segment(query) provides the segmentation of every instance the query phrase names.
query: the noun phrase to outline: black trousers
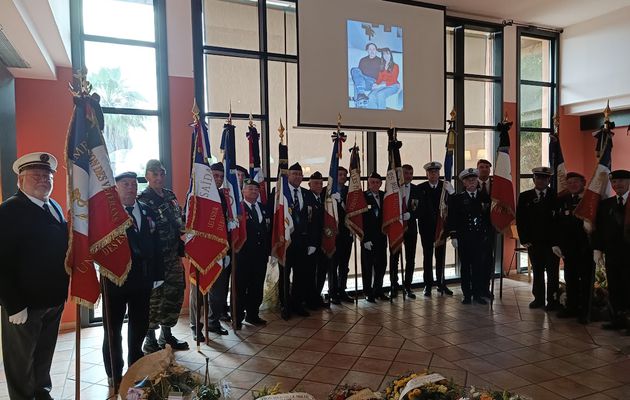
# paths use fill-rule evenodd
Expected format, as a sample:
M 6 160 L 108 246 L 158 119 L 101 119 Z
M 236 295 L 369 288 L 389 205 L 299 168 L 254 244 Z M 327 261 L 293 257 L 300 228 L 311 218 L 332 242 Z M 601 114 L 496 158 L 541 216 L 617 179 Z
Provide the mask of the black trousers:
M 405 260 L 403 284 L 406 289 L 410 289 L 412 284 L 414 269 L 415 271 L 415 259 L 418 233 L 414 230 L 406 231 L 403 238 L 404 240 L 404 252 Z M 400 253 L 396 254 L 390 254 L 390 272 L 392 275 L 394 285 L 398 286 L 398 278 Z
M 421 233 L 421 242 L 423 249 L 423 278 L 426 288 L 430 289 L 434 285 L 441 287 L 444 283 L 444 273 L 445 263 L 446 247 L 445 245 L 434 247 L 435 239 L 435 234 Z M 435 255 L 435 268 L 436 272 L 435 275 L 436 279 L 433 278 L 433 258 Z
M 263 299 L 263 293 L 267 264 L 267 258 L 265 254 L 247 256 L 241 253 L 237 256 L 236 273 L 236 289 L 237 297 L 236 301 L 237 309 L 236 321 L 242 321 L 245 317 L 246 312 L 248 318 L 256 319 Z
M 534 244 L 527 250 L 532 264 L 533 280 L 532 294 L 534 295 L 534 301 L 542 303 L 545 299 L 545 287 L 546 285 L 546 298 L 548 304 L 555 304 L 558 300 L 559 274 L 559 258 L 554 255 L 551 248 L 551 244 Z M 547 281 L 545 285 L 545 271 L 547 275 Z
M 309 288 L 309 276 L 312 276 L 312 263 L 309 263 L 306 243 L 302 239 L 291 243 L 287 250 L 285 267 L 280 265 L 279 293 L 281 305 L 285 305 L 285 283 L 289 289 L 289 302 L 288 306 L 294 308 L 301 308 L 307 299 L 307 295 Z M 291 272 L 292 274 L 292 282 L 291 279 Z
M 9 396 L 13 400 L 30 400 L 50 392 L 52 388 L 50 369 L 57 340 L 59 327 L 64 304 L 54 307 L 42 309 L 28 309 L 28 318 L 25 324 L 17 325 L 8 322 L 9 315 L 5 308 L 1 308 L 2 318 L 2 344 L 4 363 L 4 368 Z
M 588 247 L 580 251 L 569 251 L 564 253 L 564 275 L 566 284 L 567 296 L 567 310 L 576 313 L 582 317 L 587 317 L 589 310 L 589 304 L 593 289 L 593 283 L 595 267 L 592 257 L 592 250 Z
M 606 254 L 606 271 L 608 286 L 610 303 L 615 317 L 619 316 L 623 313 L 630 310 L 630 261 L 622 256 L 612 255 Z
M 336 250 L 332 260 L 332 278 L 329 276 L 329 282 L 331 297 L 342 297 L 347 287 L 347 282 L 349 270 L 349 263 L 351 255 L 353 242 L 354 241 L 353 237 L 349 235 L 349 236 L 341 238 L 337 237 Z
M 128 367 L 134 363 L 143 356 L 142 346 L 149 324 L 149 306 L 152 287 L 148 284 L 131 285 L 127 283 L 120 288 L 105 278 L 102 286 L 106 285 L 107 297 L 103 299 L 109 304 L 103 308 L 103 320 L 104 336 L 102 349 L 104 364 L 107 375 L 120 383 L 123 367 L 122 328 L 126 312 L 128 317 L 127 343 L 128 353 Z M 108 332 L 111 326 L 112 336 L 110 341 Z M 112 352 L 110 357 L 110 347 Z M 112 358 L 114 363 L 112 368 Z
M 227 306 L 226 297 L 226 289 L 231 277 L 231 263 L 227 268 L 223 268 L 216 280 L 207 294 L 208 314 L 208 326 L 216 328 L 221 326 L 220 321 L 221 316 L 224 315 Z M 201 332 L 204 326 L 203 315 L 204 315 L 203 296 L 196 285 L 191 285 L 189 296 L 189 310 L 190 326 L 193 331 Z M 198 316 L 198 308 L 202 314 Z M 201 305 L 197 304 L 201 301 Z
M 487 292 L 487 260 L 489 243 L 474 236 L 469 235 L 459 238 L 459 254 L 461 270 L 461 286 L 463 294 L 465 298 L 476 297 L 482 297 Z
M 311 302 L 313 305 L 317 305 L 321 298 L 321 296 L 327 275 L 329 280 L 329 294 L 331 297 L 337 293 L 332 277 L 334 274 L 332 270 L 332 259 L 327 257 L 321 249 L 319 249 L 311 256 L 314 258 L 316 273 L 315 287 Z
M 387 266 L 387 254 L 386 243 L 373 243 L 372 250 L 365 249 L 362 243 L 361 254 L 361 267 L 362 273 L 363 291 L 365 296 L 379 296 L 383 294 L 383 281 Z

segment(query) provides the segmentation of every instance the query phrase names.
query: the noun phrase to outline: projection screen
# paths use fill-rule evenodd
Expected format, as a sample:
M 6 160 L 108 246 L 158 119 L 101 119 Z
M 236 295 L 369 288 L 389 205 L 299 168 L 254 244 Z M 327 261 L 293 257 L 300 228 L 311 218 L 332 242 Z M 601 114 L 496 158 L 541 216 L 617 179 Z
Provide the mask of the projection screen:
M 444 131 L 445 121 L 445 12 L 443 7 L 405 1 L 373 0 L 299 0 L 297 9 L 298 17 L 298 57 L 299 91 L 298 122 L 300 126 L 336 126 L 337 116 L 341 112 L 343 126 L 361 129 L 384 129 L 392 125 L 403 130 Z

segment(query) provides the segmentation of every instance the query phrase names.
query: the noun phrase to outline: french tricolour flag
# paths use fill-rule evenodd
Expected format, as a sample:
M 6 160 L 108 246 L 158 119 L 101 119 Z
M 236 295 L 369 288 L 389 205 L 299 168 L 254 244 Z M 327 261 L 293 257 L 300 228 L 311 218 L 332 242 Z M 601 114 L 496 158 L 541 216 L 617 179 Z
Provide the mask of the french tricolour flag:
M 515 208 L 514 189 L 512 183 L 511 167 L 509 151 L 510 144 L 509 131 L 513 122 L 503 121 L 498 124 L 496 129 L 500 131 L 499 145 L 496 158 L 492 191 L 491 220 L 496 230 L 510 236 L 510 226 L 515 218 Z

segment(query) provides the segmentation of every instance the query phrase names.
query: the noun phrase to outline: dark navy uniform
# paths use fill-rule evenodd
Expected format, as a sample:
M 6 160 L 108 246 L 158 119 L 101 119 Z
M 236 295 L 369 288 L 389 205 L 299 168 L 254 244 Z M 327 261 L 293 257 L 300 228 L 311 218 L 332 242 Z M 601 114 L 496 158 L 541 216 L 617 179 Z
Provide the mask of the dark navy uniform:
M 2 339 L 5 373 L 10 399 L 33 399 L 35 395 L 45 396 L 51 389 L 50 369 L 56 344 L 61 317 L 68 292 L 69 277 L 64 266 L 68 242 L 68 228 L 60 207 L 56 202 L 49 200 L 50 214 L 41 206 L 30 200 L 25 193 L 19 191 L 0 205 L 0 301 L 2 316 Z M 9 323 L 9 317 L 26 308 L 28 313 L 27 321 L 21 325 Z
M 109 316 L 103 318 L 104 324 L 103 357 L 106 373 L 116 383 L 120 383 L 124 364 L 123 359 L 122 338 L 121 331 L 126 312 L 128 316 L 128 332 L 127 336 L 128 360 L 128 367 L 143 356 L 142 344 L 149 325 L 149 303 L 154 281 L 159 281 L 164 279 L 162 260 L 155 223 L 156 217 L 148 206 L 140 202 L 136 202 L 127 212 L 132 210 L 134 225 L 127 229 L 127 236 L 131 253 L 131 269 L 123 286 L 118 286 L 107 279 L 102 280 L 101 284 L 106 286 L 107 296 L 109 307 L 104 308 L 105 312 L 109 309 Z M 108 339 L 108 321 L 111 325 L 112 337 L 111 344 Z M 110 345 L 112 349 L 114 365 L 112 370 L 110 355 Z
M 619 328 L 622 323 L 620 320 L 623 313 L 630 310 L 630 257 L 628 257 L 628 248 L 630 248 L 630 238 L 624 230 L 627 208 L 628 196 L 626 192 L 625 197 L 614 196 L 600 202 L 597 213 L 596 226 L 593 238 L 593 248 L 604 253 L 610 303 L 613 309 L 613 319 L 612 324 Z
M 268 259 L 270 252 L 270 219 L 261 203 L 249 204 L 244 201 L 247 235 L 247 239 L 237 255 L 236 283 L 237 299 L 236 303 L 238 308 L 236 318 L 237 322 L 241 323 L 247 314 L 246 321 L 259 321 L 258 312 L 263 300 L 263 290 Z
M 383 280 L 387 265 L 387 237 L 382 231 L 384 192 L 379 190 L 378 195 L 368 190 L 364 192 L 368 206 L 368 210 L 363 215 L 364 236 L 362 241 L 361 254 L 361 264 L 363 287 L 364 295 L 373 301 L 373 298 L 383 296 Z M 371 242 L 371 250 L 367 249 L 364 244 Z
M 432 286 L 435 285 L 439 288 L 444 285 L 444 271 L 446 248 L 445 244 L 434 248 L 440 200 L 442 189 L 444 183 L 441 179 L 433 188 L 428 181 L 418 185 L 417 189 L 419 206 L 417 211 L 418 227 L 420 234 L 423 251 L 423 277 L 425 284 L 425 290 L 430 291 Z M 435 252 L 436 270 L 435 281 L 433 277 L 433 260 Z
M 330 260 L 324 253 L 321 248 L 323 231 L 325 199 L 325 188 L 319 196 L 309 190 L 309 197 L 307 203 L 312 209 L 312 213 L 311 222 L 309 226 L 310 245 L 316 248 L 315 253 L 307 257 L 311 265 L 309 271 L 309 293 L 307 297 L 307 305 L 312 309 L 318 308 L 322 304 L 321 294 L 330 266 Z
M 584 221 L 576 217 L 573 213 L 582 196 L 568 194 L 558 199 L 558 244 L 564 257 L 564 274 L 567 291 L 567 303 L 566 310 L 568 314 L 577 316 L 585 321 L 588 315 L 589 300 L 592 293 L 594 266 L 592 254 L 592 247 L 584 227 Z
M 478 191 L 472 192 L 465 191 L 449 197 L 447 224 L 447 230 L 453 239 L 457 239 L 461 270 L 461 285 L 464 299 L 469 301 L 472 296 L 479 301 L 484 296 L 487 289 L 485 284 L 487 277 L 486 271 L 488 251 L 493 237 L 493 232 L 490 219 L 490 204 L 487 196 L 482 196 Z
M 550 188 L 546 188 L 543 193 L 533 189 L 523 192 L 519 196 L 516 212 L 516 219 L 519 239 L 522 244 L 531 244 L 528 250 L 533 272 L 533 283 L 532 292 L 534 296 L 534 301 L 531 306 L 536 307 L 544 305 L 545 297 L 545 271 L 547 274 L 546 295 L 548 308 L 554 308 L 558 299 L 557 295 L 559 283 L 559 258 L 553 253 L 552 248 L 557 243 L 557 205 L 556 196 Z
M 405 261 L 403 284 L 406 291 L 410 293 L 415 267 L 415 261 L 418 231 L 417 215 L 419 202 L 418 195 L 418 186 L 411 183 L 401 185 L 400 190 L 408 192 L 408 196 L 405 196 L 406 202 L 404 210 L 410 214 L 410 218 L 406 221 L 406 229 L 403 236 Z M 394 255 L 390 255 L 390 271 L 392 271 L 392 276 L 394 280 L 393 284 L 398 287 L 398 261 L 401 253 Z
M 486 269 L 487 278 L 486 287 L 486 295 L 492 298 L 493 296 L 491 292 L 491 281 L 495 271 L 495 249 L 497 233 L 493 226 L 493 232 L 492 245 L 488 247 L 488 254 L 486 257 L 487 264 Z M 483 198 L 485 202 L 492 203 L 491 197 L 491 193 L 493 182 L 493 176 L 489 176 L 487 180 L 483 181 L 479 180 L 477 188 L 478 188 L 479 195 Z
M 338 233 L 336 239 L 336 249 L 332 259 L 332 278 L 329 277 L 329 288 L 333 301 L 338 300 L 348 300 L 350 299 L 346 293 L 348 273 L 349 273 L 349 263 L 352 251 L 353 235 L 347 227 L 345 223 L 346 210 L 345 210 L 348 191 L 348 186 L 343 185 L 339 191 L 341 201 L 338 204 L 337 210 L 339 218 Z

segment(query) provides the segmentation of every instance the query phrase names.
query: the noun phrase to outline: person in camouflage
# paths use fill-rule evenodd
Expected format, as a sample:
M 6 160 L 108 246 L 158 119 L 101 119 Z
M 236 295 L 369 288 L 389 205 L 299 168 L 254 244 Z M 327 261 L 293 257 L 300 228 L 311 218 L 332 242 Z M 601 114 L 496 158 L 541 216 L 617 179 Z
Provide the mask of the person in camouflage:
M 150 322 L 143 348 L 144 353 L 153 353 L 168 344 L 175 350 L 185 350 L 189 348 L 188 342 L 178 340 L 172 335 L 171 328 L 177 324 L 184 298 L 185 284 L 185 275 L 182 262 L 180 258 L 183 254 L 183 242 L 181 238 L 184 227 L 182 212 L 174 193 L 164 187 L 165 169 L 160 161 L 154 159 L 147 162 L 145 176 L 149 185 L 138 197 L 153 210 L 157 217 L 156 224 L 162 252 L 164 268 L 164 283 L 155 286 L 151 294 L 149 316 Z M 156 339 L 155 331 L 159 326 L 161 329 L 160 340 Z

